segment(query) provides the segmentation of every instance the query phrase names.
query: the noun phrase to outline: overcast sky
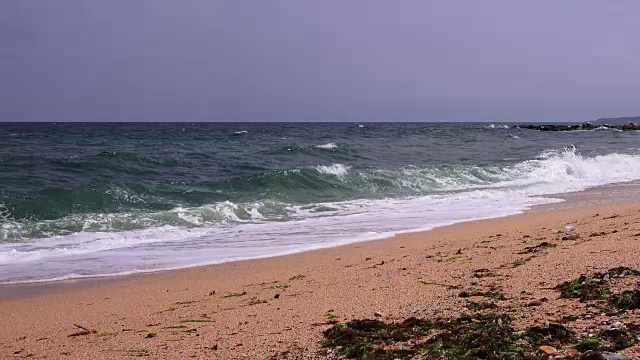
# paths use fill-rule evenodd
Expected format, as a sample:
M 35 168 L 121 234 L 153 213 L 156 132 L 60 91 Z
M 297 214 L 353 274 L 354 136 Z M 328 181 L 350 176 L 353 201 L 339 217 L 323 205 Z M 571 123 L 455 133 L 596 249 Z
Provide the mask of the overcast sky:
M 188 0 L 2 0 L 0 10 L 0 121 L 581 121 L 607 116 L 640 115 L 640 1 L 476 1 L 414 1 L 334 0 L 310 1 Z

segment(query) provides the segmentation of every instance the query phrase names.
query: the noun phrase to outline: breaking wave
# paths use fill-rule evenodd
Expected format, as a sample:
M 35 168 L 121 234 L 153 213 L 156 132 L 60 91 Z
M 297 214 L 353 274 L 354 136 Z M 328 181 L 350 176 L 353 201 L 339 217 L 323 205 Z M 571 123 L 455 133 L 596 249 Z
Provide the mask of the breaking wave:
M 316 148 L 329 150 L 336 149 L 338 146 L 334 143 L 330 142 L 325 144 L 319 145 L 315 145 Z
M 498 165 L 446 164 L 389 169 L 336 163 L 271 171 L 198 184 L 198 192 L 184 192 L 199 199 L 206 195 L 212 201 L 195 206 L 174 201 L 161 201 L 140 187 L 121 185 L 90 191 L 56 192 L 62 204 L 69 201 L 65 196 L 88 196 L 87 203 L 113 204 L 110 211 L 91 211 L 47 218 L 20 213 L 16 204 L 4 200 L 0 205 L 0 265 L 7 271 L 0 281 L 26 281 L 150 271 L 288 253 L 387 236 L 417 229 L 426 229 L 461 221 L 502 216 L 520 212 L 535 204 L 559 201 L 545 196 L 640 179 L 640 155 L 615 153 L 606 155 L 586 156 L 571 148 L 544 152 L 534 159 L 511 164 Z M 131 157 L 127 154 L 99 154 L 108 157 Z

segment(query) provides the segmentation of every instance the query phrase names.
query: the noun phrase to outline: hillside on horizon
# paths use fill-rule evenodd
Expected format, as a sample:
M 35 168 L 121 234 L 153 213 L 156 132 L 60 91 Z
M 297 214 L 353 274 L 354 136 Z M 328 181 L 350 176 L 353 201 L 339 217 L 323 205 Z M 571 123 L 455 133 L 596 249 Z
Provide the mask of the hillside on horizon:
M 640 122 L 640 116 L 632 116 L 628 117 L 619 117 L 601 118 L 595 121 L 595 123 L 617 124 L 623 124 L 636 123 Z

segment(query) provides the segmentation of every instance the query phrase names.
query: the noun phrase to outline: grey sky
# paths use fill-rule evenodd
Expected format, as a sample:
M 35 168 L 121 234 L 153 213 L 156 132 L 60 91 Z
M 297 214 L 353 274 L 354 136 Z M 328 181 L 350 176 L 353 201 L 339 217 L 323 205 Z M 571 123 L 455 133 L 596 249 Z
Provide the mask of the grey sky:
M 0 2 L 0 121 L 401 121 L 581 121 L 606 116 L 640 115 L 640 1 L 427 1 L 368 1 L 162 0 L 7 0 Z

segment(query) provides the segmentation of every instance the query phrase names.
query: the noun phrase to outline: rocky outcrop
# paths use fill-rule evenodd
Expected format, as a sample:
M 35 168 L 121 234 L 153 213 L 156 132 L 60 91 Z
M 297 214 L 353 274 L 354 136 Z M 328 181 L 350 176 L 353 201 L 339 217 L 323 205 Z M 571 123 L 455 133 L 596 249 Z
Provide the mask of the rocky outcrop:
M 596 124 L 587 122 L 580 124 L 566 124 L 568 125 L 560 124 L 553 124 L 535 125 L 531 124 L 521 125 L 518 126 L 519 128 L 526 129 L 542 131 L 572 131 L 585 130 L 608 129 L 616 129 L 624 131 L 631 131 L 640 130 L 640 123 L 616 124 Z
M 640 116 L 635 116 L 633 117 L 619 117 L 605 118 L 601 118 L 595 121 L 595 123 L 600 124 L 623 124 L 636 123 L 640 123 Z

